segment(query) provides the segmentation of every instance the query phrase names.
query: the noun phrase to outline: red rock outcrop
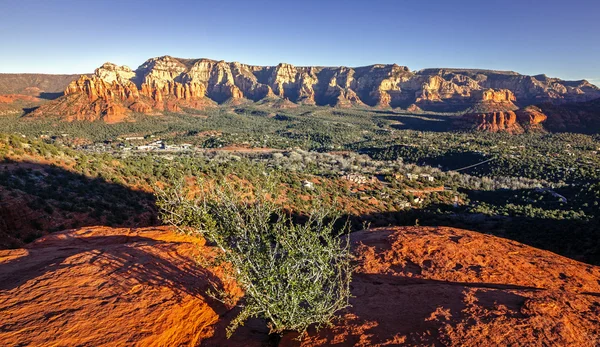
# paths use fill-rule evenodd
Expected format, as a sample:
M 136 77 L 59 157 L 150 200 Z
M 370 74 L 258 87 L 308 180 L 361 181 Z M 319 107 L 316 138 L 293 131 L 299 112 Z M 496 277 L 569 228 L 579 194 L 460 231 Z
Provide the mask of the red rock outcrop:
M 82 76 L 77 80 L 70 83 L 64 92 L 65 96 L 54 101 L 43 105 L 29 115 L 35 117 L 45 116 L 47 114 L 59 114 L 68 121 L 79 120 L 83 120 L 92 121 L 100 119 L 108 123 L 115 123 L 123 121 L 127 118 L 131 111 L 147 113 L 153 111 L 139 102 L 140 98 L 139 91 L 133 82 L 127 80 L 119 81 L 113 78 L 112 82 L 108 82 L 97 75 L 91 77 Z
M 517 116 L 517 121 L 527 129 L 531 130 L 542 129 L 542 123 L 546 121 L 548 117 L 544 114 L 540 108 L 533 106 L 529 106 L 525 108 L 516 112 Z
M 519 107 L 543 101 L 558 103 L 573 101 L 585 101 L 600 97 L 600 90 L 586 81 L 567 82 L 542 76 L 525 76 L 512 72 L 477 70 L 432 69 L 413 72 L 404 66 L 379 64 L 357 68 L 341 67 L 299 67 L 283 63 L 276 66 L 257 66 L 206 59 L 183 59 L 164 56 L 150 59 L 135 70 L 108 63 L 97 69 L 91 78 L 72 83 L 67 89 L 67 94 L 87 94 L 90 103 L 95 102 L 96 98 L 110 99 L 116 102 L 128 101 L 122 105 L 127 109 L 139 99 L 156 111 L 186 108 L 201 108 L 211 104 L 229 102 L 238 103 L 248 100 L 256 101 L 272 98 L 278 98 L 298 104 L 339 106 L 343 107 L 365 105 L 385 108 L 392 107 L 407 107 L 413 104 L 426 111 L 464 111 L 478 105 L 481 109 L 475 111 L 486 113 L 517 109 L 514 103 L 520 102 Z M 104 110 L 106 106 L 88 107 L 90 114 L 73 116 L 74 120 L 91 118 L 96 109 Z M 152 112 L 145 108 L 136 107 L 136 111 Z M 78 113 L 87 107 L 75 107 Z
M 470 110 L 470 111 L 458 119 L 456 123 L 459 128 L 465 128 L 474 129 L 480 131 L 495 132 L 522 133 L 526 130 L 543 130 L 542 124 L 547 118 L 540 109 L 534 106 L 528 106 L 520 111 L 513 102 L 517 101 L 513 93 L 508 90 L 497 90 L 490 89 L 477 92 L 474 97 L 479 100 Z
M 467 346 L 530 345 L 597 346 L 600 342 L 600 327 L 597 323 L 600 318 L 600 268 L 578 262 L 508 240 L 468 231 L 449 228 L 430 228 L 404 227 L 388 229 L 376 229 L 352 234 L 351 238 L 358 262 L 352 285 L 351 307 L 333 327 L 316 332 L 312 331 L 300 342 L 293 340 L 296 336 L 292 334 L 284 336 L 280 346 L 373 346 L 396 345 L 423 346 Z
M 496 132 L 505 132 L 517 134 L 522 133 L 526 130 L 544 130 L 542 123 L 548 119 L 546 115 L 542 113 L 540 109 L 534 106 L 530 106 L 522 110 L 512 111 L 504 111 L 485 113 L 471 113 L 463 115 L 457 122 L 459 127 L 464 128 L 471 128 L 479 131 Z
M 489 89 L 481 91 L 481 97 L 482 101 L 486 102 L 487 101 L 491 102 L 500 103 L 511 102 L 511 103 L 516 101 L 516 97 L 510 90 L 504 89 L 500 90 Z
M 515 112 L 511 111 L 507 111 L 505 112 L 497 112 L 477 114 L 467 114 L 462 117 L 461 121 L 472 124 L 475 129 L 480 131 L 495 132 L 523 133 L 522 127 L 517 122 L 517 116 Z
M 241 291 L 217 269 L 206 269 L 198 266 L 195 258 L 210 256 L 212 250 L 205 246 L 202 239 L 180 235 L 167 228 L 121 229 L 91 227 L 77 230 L 56 233 L 38 240 L 24 249 L 0 251 L 0 299 L 0 309 L 3 313 L 0 338 L 4 346 L 25 345 L 64 345 L 114 345 L 195 346 L 214 334 L 215 324 L 229 308 L 209 298 L 205 292 L 214 281 L 234 296 L 241 296 Z
M 433 78 L 439 78 L 442 83 L 428 84 L 428 89 L 433 91 L 446 90 L 445 97 L 451 100 L 471 93 L 476 90 L 495 89 L 505 89 L 512 92 L 518 101 L 518 106 L 524 106 L 546 102 L 557 104 L 588 101 L 599 97 L 599 88 L 584 80 L 578 81 L 564 81 L 557 78 L 551 78 L 544 75 L 528 76 L 509 71 L 501 71 L 470 69 L 427 69 L 417 72 L 418 76 Z
M 474 232 L 450 228 L 401 227 L 369 230 L 352 234 L 351 240 L 357 268 L 353 277 L 351 305 L 332 326 L 317 332 L 311 329 L 301 342 L 294 333 L 284 335 L 278 346 L 381 346 L 385 345 L 454 346 L 528 345 L 597 346 L 600 342 L 600 268 L 585 264 L 508 240 Z M 263 346 L 269 341 L 264 322 L 256 321 L 238 329 L 228 341 L 225 336 L 225 328 L 236 315 L 236 310 L 210 298 L 205 292 L 215 284 L 230 294 L 234 303 L 243 293 L 220 268 L 203 267 L 196 259 L 211 259 L 216 253 L 203 239 L 176 233 L 171 228 L 115 229 L 100 227 L 90 227 L 51 234 L 21 249 L 0 250 L 0 311 L 4 314 L 0 324 L 0 339 L 4 345 L 141 345 Z
M 407 111 L 412 112 L 419 113 L 423 111 L 422 109 L 415 104 L 411 104 L 407 109 Z
M 205 99 L 206 88 L 202 84 L 196 83 L 183 84 L 178 82 L 168 81 L 161 83 L 156 79 L 149 84 L 143 83 L 139 90 L 133 81 L 135 74 L 128 67 L 118 67 L 114 64 L 106 63 L 96 71 L 92 77 L 82 76 L 68 85 L 65 91 L 65 97 L 45 105 L 30 115 L 34 117 L 46 114 L 59 114 L 67 120 L 87 120 L 92 121 L 100 119 L 108 123 L 116 123 L 128 119 L 132 112 L 145 114 L 149 114 L 164 110 L 175 112 L 181 111 L 181 106 L 199 108 L 212 104 Z

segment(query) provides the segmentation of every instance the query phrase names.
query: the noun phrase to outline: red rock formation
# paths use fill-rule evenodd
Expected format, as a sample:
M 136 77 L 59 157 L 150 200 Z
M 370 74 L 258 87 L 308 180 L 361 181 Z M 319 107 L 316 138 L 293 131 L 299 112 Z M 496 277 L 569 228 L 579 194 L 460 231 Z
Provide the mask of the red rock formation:
M 539 108 L 531 106 L 519 111 L 513 102 L 516 101 L 514 94 L 508 90 L 497 90 L 489 89 L 487 90 L 479 91 L 474 97 L 480 100 L 471 109 L 471 111 L 461 117 L 457 122 L 458 127 L 475 129 L 480 131 L 518 133 L 522 133 L 526 130 L 543 130 L 541 123 L 548 118 L 543 114 Z
M 0 277 L 2 284 L 0 311 L 4 313 L 1 323 L 0 340 L 4 346 L 23 345 L 50 346 L 97 345 L 194 346 L 214 335 L 214 326 L 220 315 L 228 311 L 228 307 L 211 299 L 205 294 L 212 281 L 218 281 L 226 291 L 239 298 L 241 291 L 217 268 L 205 269 L 198 266 L 195 259 L 200 256 L 209 258 L 212 251 L 201 238 L 180 235 L 167 228 L 121 229 L 91 227 L 77 230 L 57 233 L 38 240 L 25 249 L 0 251 Z
M 100 119 L 110 123 L 114 123 L 126 120 L 131 112 L 148 114 L 166 109 L 173 112 L 182 111 L 179 104 L 193 108 L 201 108 L 211 104 L 205 100 L 206 87 L 198 83 L 183 83 L 169 81 L 162 86 L 156 82 L 151 84 L 142 83 L 140 91 L 132 81 L 123 78 L 123 74 L 129 77 L 128 70 L 120 73 L 110 64 L 106 64 L 101 68 L 96 70 L 96 74 L 91 77 L 83 76 L 69 84 L 65 91 L 65 97 L 35 111 L 31 116 L 40 116 L 44 114 L 60 114 L 68 120 L 95 120 Z M 234 97 L 241 97 L 241 92 L 232 85 L 232 93 Z M 106 80 L 98 76 L 105 76 Z
M 525 106 L 540 101 L 549 100 L 553 102 L 576 101 L 586 101 L 600 96 L 600 89 L 584 81 L 567 82 L 542 76 L 525 76 L 510 72 L 475 70 L 432 69 L 412 73 L 407 67 L 380 64 L 356 68 L 340 67 L 298 67 L 283 63 L 276 66 L 257 66 L 204 59 L 180 59 L 166 56 L 149 59 L 135 71 L 108 63 L 97 69 L 91 78 L 84 77 L 68 86 L 66 97 L 79 93 L 85 94 L 91 103 L 100 98 L 122 104 L 127 109 L 140 99 L 153 109 L 136 107 L 137 111 L 152 112 L 168 109 L 205 107 L 210 104 L 230 101 L 237 103 L 247 99 L 255 101 L 276 97 L 289 100 L 297 104 L 350 106 L 363 105 L 382 107 L 403 107 L 414 104 L 424 110 L 481 113 L 512 111 L 518 108 L 515 104 L 517 99 Z M 94 113 L 77 115 L 70 118 L 94 118 Z M 162 94 L 163 101 L 157 101 L 157 91 Z M 77 112 L 81 109 L 96 109 L 78 105 Z M 174 98 L 170 107 L 164 103 Z M 57 99 L 56 104 L 63 102 Z
M 542 113 L 540 109 L 536 107 L 531 106 L 522 110 L 512 111 L 506 111 L 483 113 L 469 113 L 462 116 L 457 122 L 458 127 L 469 128 L 481 131 L 495 132 L 522 133 L 526 130 L 543 130 L 542 123 L 547 119 L 546 115 Z
M 82 75 L 79 79 L 69 84 L 65 91 L 65 97 L 57 100 L 57 102 L 44 105 L 34 112 L 32 116 L 38 116 L 48 112 L 54 112 L 65 116 L 67 120 L 92 120 L 101 119 L 109 123 L 114 123 L 122 121 L 129 115 L 130 111 L 147 113 L 152 111 L 152 109 L 139 102 L 140 94 L 134 83 L 130 81 L 120 82 L 113 80 L 111 84 L 97 76 L 88 77 Z M 80 98 L 84 95 L 85 99 Z
M 547 252 L 504 239 L 468 231 L 449 228 L 429 228 L 404 227 L 398 228 L 369 230 L 351 234 L 357 265 L 352 285 L 351 306 L 333 327 L 311 332 L 299 342 L 293 340 L 297 335 L 289 334 L 284 337 L 279 346 L 448 346 L 551 345 L 592 347 L 600 344 L 600 328 L 597 321 L 600 317 L 600 268 L 581 263 Z
M 418 113 L 422 112 L 422 109 L 415 104 L 411 104 L 407 109 L 407 111 L 411 112 L 415 112 Z
M 511 111 L 505 112 L 498 112 L 478 114 L 467 114 L 462 117 L 462 121 L 464 121 L 474 125 L 476 130 L 491 132 L 498 132 L 521 133 L 524 131 L 517 122 L 517 116 L 515 112 Z
M 499 90 L 489 89 L 484 90 L 480 90 L 473 92 L 471 99 L 472 105 L 468 110 L 469 113 L 489 113 L 496 112 L 513 111 L 519 108 L 513 103 L 516 102 L 516 98 L 511 91 L 504 89 Z
M 600 281 L 600 268 L 582 263 L 505 239 L 470 231 L 448 228 L 401 227 L 369 230 L 351 234 L 351 241 L 356 263 L 349 309 L 339 312 L 340 318 L 318 332 L 313 329 L 299 342 L 294 334 L 285 334 L 278 346 L 387 346 L 391 345 L 438 346 L 552 345 L 593 347 L 600 345 Z M 205 292 L 215 283 L 236 302 L 243 294 L 222 268 L 204 267 L 197 262 L 198 257 L 209 261 L 216 253 L 202 238 L 175 233 L 171 228 L 118 229 L 91 227 L 61 232 L 44 237 L 22 249 L 0 250 L 0 311 L 4 314 L 0 324 L 0 340 L 5 345 L 46 345 L 261 346 L 269 342 L 265 322 L 250 322 L 236 331 L 230 340 L 225 338 L 225 328 L 238 313 L 230 307 L 211 299 Z
M 498 90 L 490 89 L 480 91 L 481 95 L 481 100 L 485 102 L 486 101 L 498 103 L 509 102 L 515 102 L 516 98 L 514 94 L 509 90 L 505 89 Z M 475 94 L 478 95 L 479 93 Z
M 538 129 L 542 129 L 542 123 L 546 121 L 548 117 L 544 114 L 540 108 L 533 106 L 529 106 L 524 109 L 516 111 L 517 117 L 517 121 L 527 129 L 532 129 L 530 130 Z
M 389 93 L 385 91 L 381 90 L 377 90 L 371 94 L 371 97 L 376 100 L 377 100 L 377 102 L 376 106 L 381 108 L 385 108 L 390 107 L 391 103 L 391 97 Z
M 153 111 L 153 107 L 145 103 L 141 102 L 134 102 L 129 108 L 133 111 L 139 113 L 150 113 Z

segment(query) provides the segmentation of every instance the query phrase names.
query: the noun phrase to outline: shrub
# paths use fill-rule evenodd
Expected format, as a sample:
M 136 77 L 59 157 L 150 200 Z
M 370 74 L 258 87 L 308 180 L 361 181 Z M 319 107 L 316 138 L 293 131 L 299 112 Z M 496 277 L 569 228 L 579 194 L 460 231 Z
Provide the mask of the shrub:
M 210 187 L 204 183 L 200 183 L 202 196 L 192 200 L 188 198 L 190 193 L 182 182 L 169 189 L 157 191 L 157 203 L 161 210 L 161 220 L 179 227 L 190 227 L 223 251 L 221 259 L 233 265 L 232 274 L 246 292 L 241 312 L 231 323 L 227 330 L 229 336 L 250 317 L 266 319 L 272 334 L 293 331 L 305 332 L 309 325 L 315 324 L 319 327 L 329 324 L 337 311 L 349 305 L 351 270 L 348 237 L 335 232 L 334 227 L 337 217 L 333 217 L 323 208 L 315 208 L 304 223 L 294 223 L 289 215 L 266 197 L 272 196 L 264 189 L 251 189 L 243 193 L 243 187 L 234 188 L 223 183 Z M 341 231 L 348 231 L 348 224 Z

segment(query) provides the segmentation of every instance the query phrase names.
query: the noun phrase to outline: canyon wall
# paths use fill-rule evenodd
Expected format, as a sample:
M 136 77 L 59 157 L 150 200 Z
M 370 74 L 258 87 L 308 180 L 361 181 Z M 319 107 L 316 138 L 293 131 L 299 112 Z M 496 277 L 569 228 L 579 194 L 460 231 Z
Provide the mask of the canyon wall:
M 296 104 L 337 106 L 338 107 L 367 106 L 384 108 L 395 107 L 418 110 L 452 112 L 490 112 L 517 108 L 535 103 L 550 102 L 556 104 L 587 101 L 600 97 L 600 89 L 586 81 L 564 81 L 543 76 L 526 76 L 515 73 L 483 70 L 430 69 L 414 72 L 403 66 L 378 64 L 364 67 L 299 67 L 283 63 L 276 66 L 258 66 L 205 59 L 182 59 L 165 56 L 149 59 L 136 70 L 106 62 L 90 76 L 83 76 L 67 86 L 64 97 L 41 107 L 32 116 L 38 116 L 50 113 L 60 113 L 68 119 L 104 119 L 108 121 L 119 121 L 129 113 L 159 114 L 164 111 L 176 112 L 186 108 L 197 109 L 225 102 L 236 103 L 269 99 L 280 100 Z

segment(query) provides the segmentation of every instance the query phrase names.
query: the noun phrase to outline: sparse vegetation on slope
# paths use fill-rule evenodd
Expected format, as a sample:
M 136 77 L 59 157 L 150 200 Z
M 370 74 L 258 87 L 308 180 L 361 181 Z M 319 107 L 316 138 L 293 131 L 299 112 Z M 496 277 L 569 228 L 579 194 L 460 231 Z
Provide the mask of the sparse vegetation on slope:
M 266 319 L 272 333 L 280 334 L 286 331 L 297 331 L 303 334 L 312 323 L 321 326 L 328 325 L 336 312 L 348 306 L 350 291 L 351 271 L 348 236 L 340 237 L 341 232 L 334 229 L 336 220 L 323 208 L 313 209 L 302 224 L 293 221 L 282 208 L 269 199 L 276 192 L 265 189 L 267 181 L 253 182 L 254 188 L 249 191 L 240 185 L 233 186 L 216 183 L 199 185 L 199 197 L 190 201 L 188 197 L 192 194 L 183 183 L 177 184 L 166 190 L 159 190 L 157 201 L 163 221 L 177 226 L 190 228 L 217 246 L 223 253 L 222 260 L 232 264 L 231 274 L 246 292 L 242 311 L 232 322 L 228 329 L 229 335 L 249 318 L 253 317 Z

